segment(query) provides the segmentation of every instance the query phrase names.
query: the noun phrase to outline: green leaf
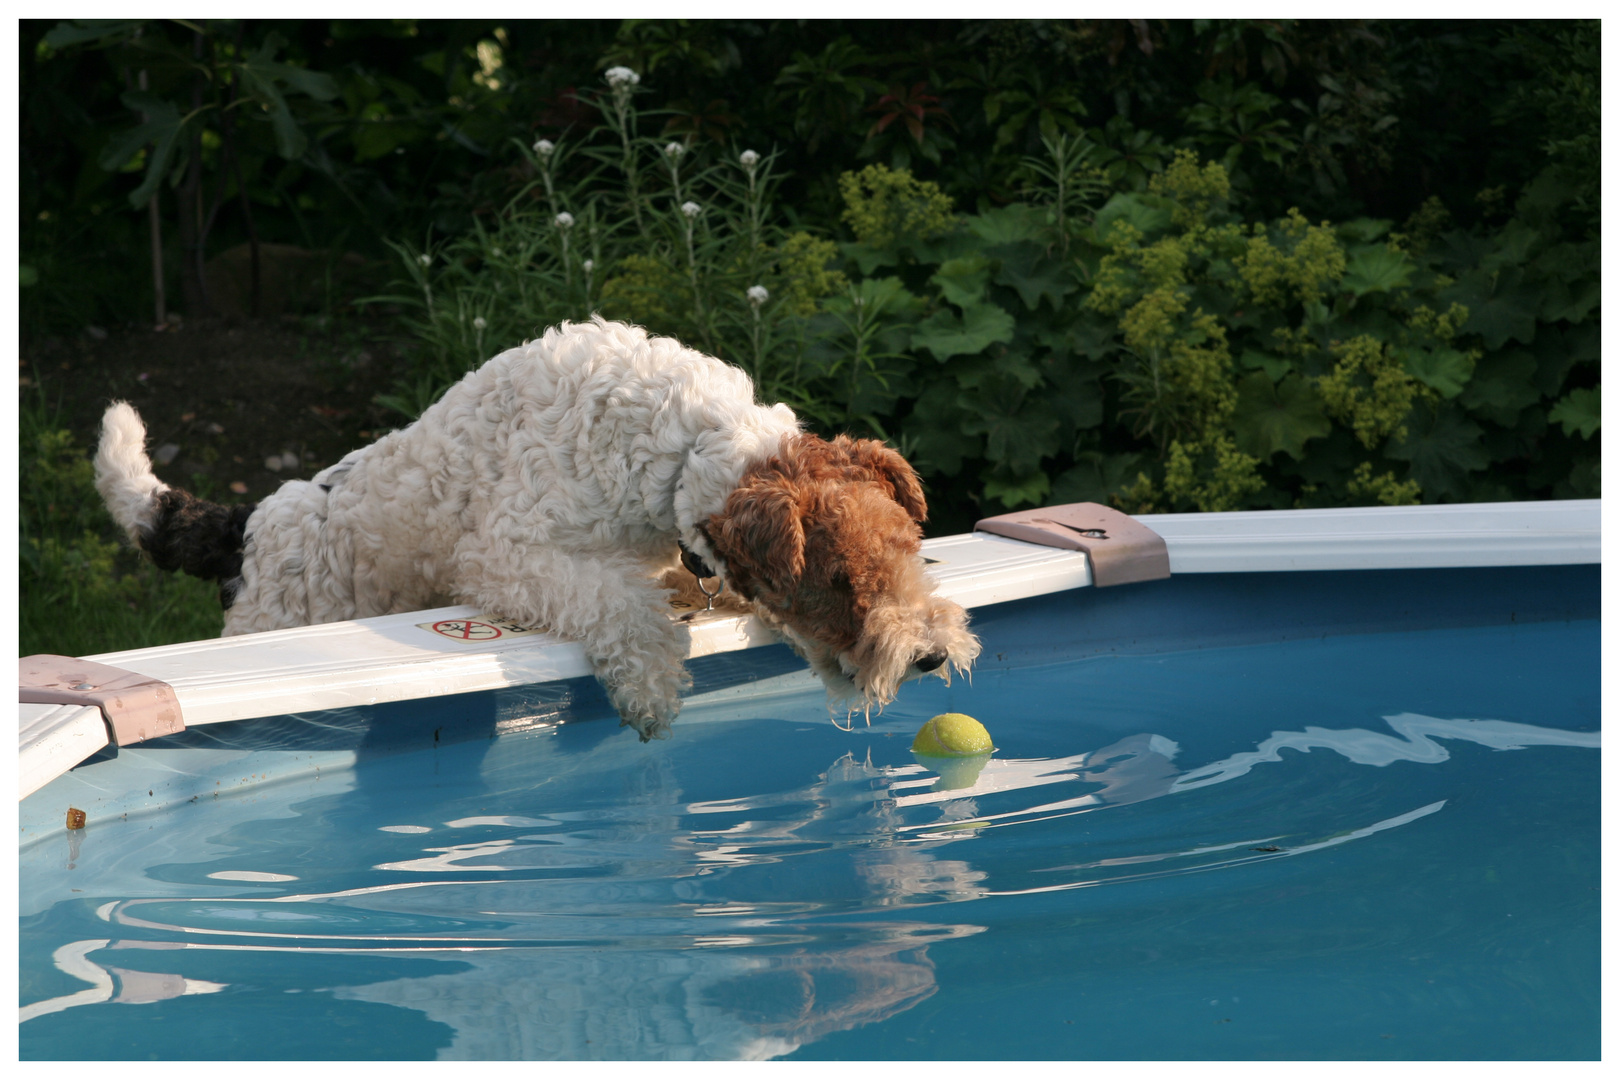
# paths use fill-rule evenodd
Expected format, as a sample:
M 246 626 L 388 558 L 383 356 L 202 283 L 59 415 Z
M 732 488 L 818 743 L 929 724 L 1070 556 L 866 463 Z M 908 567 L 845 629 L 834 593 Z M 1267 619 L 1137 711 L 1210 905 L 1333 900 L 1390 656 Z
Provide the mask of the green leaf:
M 1112 496 L 1130 487 L 1140 472 L 1147 471 L 1146 461 L 1140 454 L 1132 453 L 1105 455 L 1096 451 L 1087 451 L 1078 455 L 1079 463 L 1059 476 L 1052 484 L 1050 496 L 1053 505 L 1076 502 L 1092 502 L 1108 506 Z
M 1338 224 L 1334 229 L 1339 240 L 1346 244 L 1371 243 L 1384 237 L 1393 225 L 1393 221 L 1385 219 L 1358 218 Z
M 1126 223 L 1135 227 L 1145 238 L 1169 228 L 1173 219 L 1171 202 L 1163 197 L 1151 194 L 1128 192 L 1114 195 L 1097 213 L 1093 225 L 1093 232 L 1098 240 L 1106 243 L 1110 232 L 1117 223 Z
M 1325 438 L 1315 441 L 1308 456 L 1298 462 L 1285 458 L 1269 463 L 1284 476 L 1297 477 L 1306 483 L 1319 488 L 1343 487 L 1344 478 L 1365 456 L 1362 446 L 1348 428 L 1336 425 Z
M 921 298 L 909 292 L 900 278 L 892 276 L 881 278 L 865 278 L 854 290 L 854 294 L 866 309 L 869 318 L 875 318 L 879 315 L 904 318 L 916 315 L 926 306 Z
M 1540 233 L 1520 219 L 1514 218 L 1494 237 L 1495 249 L 1480 262 L 1481 268 L 1492 271 L 1510 267 L 1522 266 L 1529 260 L 1532 252 L 1541 238 Z
M 987 249 L 987 254 L 1001 258 L 1001 265 L 995 277 L 995 282 L 1015 288 L 1029 311 L 1037 310 L 1042 297 L 1049 297 L 1054 311 L 1059 310 L 1062 298 L 1077 288 L 1065 265 L 1055 260 L 1048 259 L 1040 245 L 1032 242 L 1023 242 L 1015 245 L 999 245 Z
M 1408 285 L 1416 267 L 1404 252 L 1393 251 L 1386 245 L 1377 244 L 1362 248 L 1349 258 L 1341 285 L 1358 297 L 1373 292 L 1388 292 Z
M 1460 499 L 1466 494 L 1466 473 L 1486 468 L 1489 463 L 1489 455 L 1482 442 L 1483 428 L 1463 416 L 1454 405 L 1443 404 L 1437 410 L 1421 406 L 1414 409 L 1406 419 L 1407 432 L 1405 438 L 1390 444 L 1385 451 L 1389 457 L 1410 462 L 1410 477 L 1418 481 L 1425 495 L 1434 501 L 1443 498 Z
M 39 279 L 38 271 L 31 264 L 21 263 L 20 268 L 19 283 L 21 288 L 27 288 L 37 284 Z
M 1553 245 L 1537 257 L 1532 264 L 1536 270 L 1565 282 L 1572 284 L 1584 278 L 1596 279 L 1600 273 L 1600 258 L 1599 245 L 1595 242 L 1570 242 Z
M 402 143 L 410 141 L 418 134 L 418 130 L 409 125 L 389 122 L 363 122 L 355 126 L 352 139 L 356 154 L 355 161 L 360 162 L 377 159 L 389 153 Z
M 1488 350 L 1500 349 L 1509 339 L 1528 344 L 1534 340 L 1536 329 L 1536 314 L 1540 307 L 1540 297 L 1531 289 L 1523 286 L 1523 270 L 1512 268 L 1496 273 L 1477 268 L 1464 274 L 1456 283 L 1438 294 L 1442 303 L 1458 302 L 1468 307 L 1470 316 L 1462 332 L 1480 334 Z
M 985 478 L 984 497 L 988 500 L 997 500 L 1010 510 L 1026 504 L 1041 506 L 1050 489 L 1050 480 L 1043 471 L 1020 476 L 1011 476 L 993 472 Z
M 1562 388 L 1570 370 L 1577 365 L 1599 361 L 1600 356 L 1601 330 L 1595 322 L 1586 322 L 1573 326 L 1541 326 L 1533 346 L 1538 362 L 1536 386 L 1543 397 L 1556 397 Z
M 870 275 L 880 267 L 897 264 L 899 257 L 894 251 L 879 248 L 860 242 L 846 242 L 838 245 L 843 255 L 857 266 L 862 275 Z
M 1583 322 L 1601 300 L 1600 281 L 1597 276 L 1571 284 L 1555 279 L 1545 286 L 1539 317 L 1546 322 L 1567 321 L 1573 323 Z
M 129 109 L 146 114 L 146 122 L 114 136 L 103 148 L 97 162 L 106 171 L 119 171 L 144 146 L 150 144 L 153 148 L 147 162 L 146 174 L 141 184 L 129 197 L 130 205 L 136 209 L 145 206 L 163 177 L 179 137 L 185 125 L 176 106 L 170 102 L 139 91 L 123 94 L 121 100 Z
M 1304 444 L 1311 439 L 1325 437 L 1333 428 L 1325 413 L 1323 403 L 1313 381 L 1292 373 L 1275 385 L 1267 373 L 1260 370 L 1238 382 L 1238 398 L 1233 417 L 1237 449 L 1267 462 L 1277 451 L 1283 451 L 1296 460 L 1304 458 Z
M 999 386 L 1010 387 L 1015 383 L 1022 390 L 1027 391 L 1041 384 L 1043 379 L 1043 371 L 1024 354 L 997 348 L 996 355 L 987 354 L 957 359 L 950 364 L 950 373 L 959 388 L 966 390 L 993 389 Z
M 927 240 L 913 241 L 908 245 L 919 261 L 925 264 L 936 264 L 980 253 L 984 242 L 968 228 L 957 228 L 948 233 Z
M 290 160 L 300 157 L 307 144 L 307 139 L 297 125 L 285 100 L 273 81 L 265 77 L 265 72 L 253 70 L 248 64 L 240 67 L 242 88 L 260 104 L 269 117 L 276 141 L 277 152 L 281 157 Z
M 289 91 L 306 95 L 322 101 L 330 100 L 338 95 L 337 85 L 329 76 L 291 65 L 276 62 L 271 58 L 287 41 L 277 33 L 273 32 L 267 35 L 260 47 L 234 66 L 243 91 L 262 106 L 269 116 L 280 156 L 290 160 L 301 156 L 308 140 L 295 121 L 281 90 L 281 84 L 285 84 Z
M 941 289 L 941 293 L 947 301 L 961 308 L 966 308 L 982 301 L 988 284 L 992 261 L 983 255 L 970 255 L 945 261 L 930 280 Z
M 915 327 L 912 337 L 913 347 L 928 349 L 938 360 L 943 361 L 953 356 L 977 354 L 995 342 L 1006 343 L 1012 340 L 1016 324 L 1011 315 L 993 303 L 983 302 L 966 307 L 960 315 L 943 308 Z
M 336 81 L 329 75 L 293 65 L 276 63 L 263 65 L 266 71 L 285 82 L 289 91 L 307 96 L 319 101 L 329 101 L 338 96 L 339 92 Z
M 1035 340 L 1056 353 L 1071 354 L 1091 360 L 1103 360 L 1116 354 L 1120 347 L 1117 332 L 1117 323 L 1088 312 L 1084 312 L 1066 326 L 1054 327 L 1044 320 L 1036 327 Z
M 1453 398 L 1463 391 L 1474 373 L 1475 361 L 1470 355 L 1448 347 L 1441 346 L 1433 348 L 1417 347 L 1403 349 L 1400 353 L 1406 371 L 1420 381 L 1438 391 L 1445 398 Z
M 1250 370 L 1263 370 L 1275 384 L 1295 369 L 1294 362 L 1286 358 L 1273 356 L 1253 349 L 1245 349 L 1239 357 L 1239 365 Z
M 1106 366 L 1049 353 L 1041 362 L 1040 369 L 1050 386 L 1049 395 L 1054 408 L 1071 433 L 1101 425 L 1104 418 L 1105 393 L 1101 378 Z
M 141 21 L 89 20 L 74 20 L 60 23 L 45 35 L 44 41 L 51 49 L 60 49 L 85 42 L 102 40 L 137 28 L 142 25 Z
M 1459 274 L 1479 267 L 1494 249 L 1489 238 L 1457 230 L 1440 235 L 1430 243 L 1426 256 L 1438 261 L 1440 268 L 1451 274 Z
M 967 225 L 970 231 L 988 245 L 1005 244 L 1042 238 L 1047 230 L 1046 215 L 1042 209 L 1015 203 L 968 218 Z
M 1561 424 L 1566 434 L 1572 436 L 1578 432 L 1583 439 L 1588 439 L 1600 429 L 1600 385 L 1591 389 L 1581 389 L 1573 390 L 1555 405 L 1548 414 L 1550 420 Z
M 1526 349 L 1515 349 L 1500 353 L 1490 354 L 1480 361 L 1458 402 L 1472 413 L 1507 427 L 1515 427 L 1523 409 L 1540 401 L 1542 396 L 1535 383 L 1537 368 L 1535 356 Z
M 1037 395 L 1031 395 L 1017 378 L 1005 376 L 987 380 L 973 391 L 963 390 L 956 395 L 956 405 L 964 414 L 960 429 L 966 434 L 985 436 L 985 456 L 989 462 L 1014 473 L 1025 474 L 1038 469 L 1042 458 L 1058 453 L 1060 422 L 1049 402 Z
M 266 36 L 260 47 L 248 56 L 239 66 L 241 70 L 255 72 L 259 78 L 274 82 L 285 82 L 292 92 L 304 94 L 322 101 L 331 100 L 338 95 L 337 84 L 330 76 L 293 65 L 273 61 L 273 57 L 288 41 L 278 33 L 273 31 Z
M 978 459 L 984 450 L 981 437 L 963 434 L 961 423 L 962 413 L 955 403 L 960 389 L 953 380 L 943 378 L 932 381 L 921 393 L 913 410 L 903 423 L 903 436 L 913 451 L 907 456 L 920 471 L 953 477 L 960 473 L 964 460 Z
M 1578 193 L 1567 172 L 1556 163 L 1543 169 L 1524 189 L 1514 208 L 1519 216 L 1534 219 L 1546 219 L 1555 215 L 1556 211 L 1574 199 Z

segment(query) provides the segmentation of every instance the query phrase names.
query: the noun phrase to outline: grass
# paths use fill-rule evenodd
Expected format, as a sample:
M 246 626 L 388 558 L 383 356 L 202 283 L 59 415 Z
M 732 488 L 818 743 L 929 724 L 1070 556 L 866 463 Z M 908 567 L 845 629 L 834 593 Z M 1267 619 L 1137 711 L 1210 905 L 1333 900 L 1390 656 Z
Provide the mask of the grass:
M 89 451 L 75 445 L 41 387 L 22 401 L 19 410 L 20 465 L 19 502 L 19 654 L 47 653 L 80 656 L 214 637 L 220 633 L 221 621 L 216 585 L 183 575 L 164 573 L 140 558 L 130 547 L 104 509 L 94 485 Z

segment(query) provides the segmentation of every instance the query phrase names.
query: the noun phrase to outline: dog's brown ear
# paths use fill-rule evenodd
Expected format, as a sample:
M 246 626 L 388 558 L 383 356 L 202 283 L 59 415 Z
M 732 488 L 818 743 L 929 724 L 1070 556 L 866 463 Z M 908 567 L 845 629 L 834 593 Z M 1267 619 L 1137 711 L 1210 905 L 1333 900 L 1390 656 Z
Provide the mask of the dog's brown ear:
M 751 595 L 750 581 L 756 582 L 773 591 L 787 592 L 803 572 L 805 537 L 797 500 L 791 491 L 778 484 L 756 484 L 742 487 L 732 493 L 723 511 L 709 518 L 707 531 L 717 554 L 725 561 L 740 591 Z
M 918 524 L 927 519 L 927 508 L 920 480 L 912 466 L 897 452 L 880 441 L 871 439 L 848 440 L 847 451 L 854 462 L 876 474 L 892 488 L 893 498 Z

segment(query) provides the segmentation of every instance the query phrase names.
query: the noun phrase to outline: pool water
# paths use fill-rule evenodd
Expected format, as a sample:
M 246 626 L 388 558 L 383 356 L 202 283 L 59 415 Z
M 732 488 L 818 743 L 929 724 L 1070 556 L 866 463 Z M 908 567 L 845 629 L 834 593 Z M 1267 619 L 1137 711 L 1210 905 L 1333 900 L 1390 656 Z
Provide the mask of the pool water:
M 827 720 L 822 695 L 796 674 L 765 681 L 757 694 L 689 705 L 668 742 L 643 745 L 607 718 L 563 724 L 505 722 L 491 737 L 353 757 L 353 763 L 52 837 L 23 848 L 20 1053 L 23 1058 L 1314 1058 L 1596 1058 L 1599 1053 L 1599 623 L 1582 620 L 1320 638 L 1139 655 L 1111 654 L 1004 671 L 987 663 L 969 684 L 914 683 L 872 725 L 841 731 Z M 991 763 L 948 788 L 908 751 L 918 725 L 947 709 L 979 717 L 999 747 Z

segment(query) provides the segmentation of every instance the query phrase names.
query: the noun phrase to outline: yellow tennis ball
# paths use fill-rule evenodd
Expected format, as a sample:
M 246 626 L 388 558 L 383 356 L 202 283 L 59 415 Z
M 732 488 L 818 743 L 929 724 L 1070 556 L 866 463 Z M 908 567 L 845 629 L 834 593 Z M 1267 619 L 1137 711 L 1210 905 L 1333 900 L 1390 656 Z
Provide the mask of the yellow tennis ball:
M 925 723 L 915 738 L 911 748 L 917 754 L 940 757 L 959 757 L 990 753 L 995 748 L 985 727 L 972 717 L 959 713 L 947 713 L 936 716 Z

